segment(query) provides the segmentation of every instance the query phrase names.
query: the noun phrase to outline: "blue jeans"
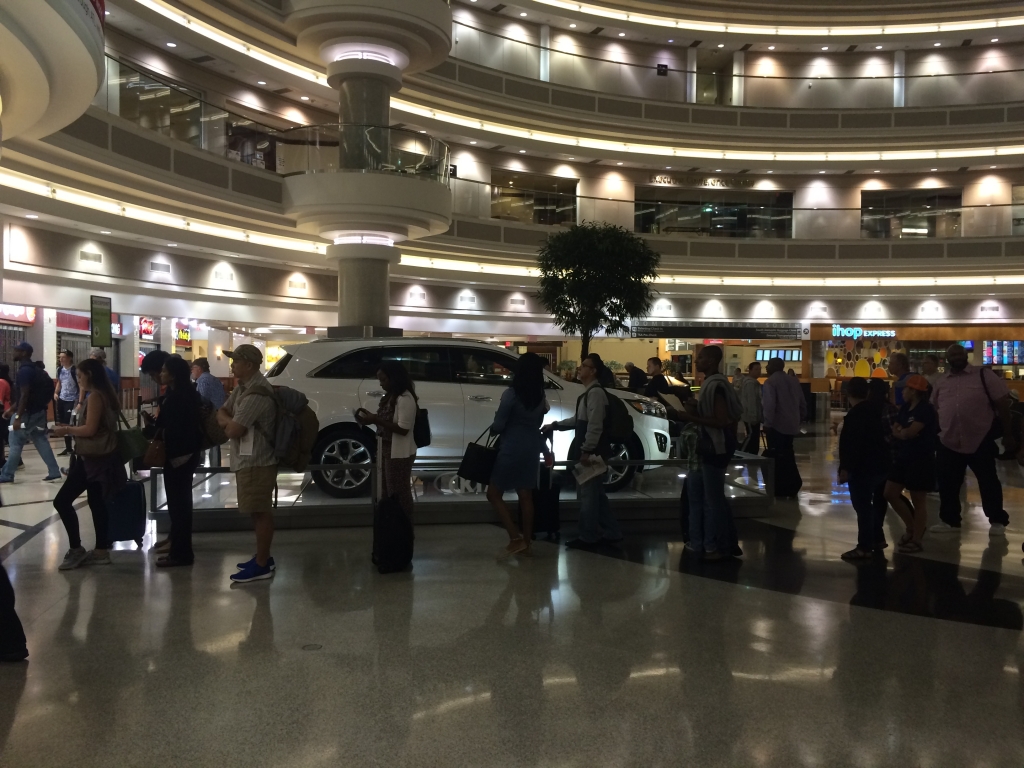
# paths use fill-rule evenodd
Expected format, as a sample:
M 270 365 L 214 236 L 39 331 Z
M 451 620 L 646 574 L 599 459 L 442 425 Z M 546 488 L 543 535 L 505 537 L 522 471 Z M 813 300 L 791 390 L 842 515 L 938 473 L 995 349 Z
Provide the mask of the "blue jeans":
M 731 511 L 725 496 L 725 468 L 702 463 L 699 469 L 693 470 L 688 474 L 686 483 L 690 507 L 689 525 L 690 547 L 697 552 L 728 554 L 732 548 L 729 537 Z
M 579 530 L 579 538 L 589 543 L 596 543 L 602 536 L 608 539 L 619 539 L 623 536 L 618 522 L 611 512 L 604 486 L 606 476 L 602 475 L 578 486 L 577 492 L 580 503 Z
M 60 469 L 48 440 L 46 410 L 26 415 L 19 430 L 10 432 L 10 450 L 8 458 L 0 473 L 0 479 L 9 481 L 13 480 L 21 458 L 23 448 L 30 441 L 34 444 L 48 469 L 48 477 L 61 477 Z
M 848 472 L 848 486 L 852 505 L 856 513 L 858 525 L 858 549 L 864 552 L 870 552 L 885 539 L 883 526 L 886 509 L 875 504 L 874 493 L 879 484 L 884 481 L 885 476 L 869 472 Z

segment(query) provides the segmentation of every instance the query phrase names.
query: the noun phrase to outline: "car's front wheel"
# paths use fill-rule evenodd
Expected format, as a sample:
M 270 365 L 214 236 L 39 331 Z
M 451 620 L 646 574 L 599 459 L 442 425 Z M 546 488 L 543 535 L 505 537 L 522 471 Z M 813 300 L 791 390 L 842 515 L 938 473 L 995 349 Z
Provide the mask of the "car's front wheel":
M 639 469 L 637 466 L 614 466 L 609 468 L 605 483 L 605 491 L 610 492 L 621 490 L 629 485 Z M 610 460 L 639 461 L 643 459 L 643 451 L 638 437 L 635 434 L 623 444 L 613 444 Z
M 336 498 L 348 498 L 369 494 L 371 487 L 375 457 L 376 441 L 354 425 L 342 427 L 328 432 L 319 438 L 313 449 L 311 463 L 315 465 L 351 464 L 360 466 L 333 470 L 314 470 L 312 474 L 313 480 L 321 490 Z

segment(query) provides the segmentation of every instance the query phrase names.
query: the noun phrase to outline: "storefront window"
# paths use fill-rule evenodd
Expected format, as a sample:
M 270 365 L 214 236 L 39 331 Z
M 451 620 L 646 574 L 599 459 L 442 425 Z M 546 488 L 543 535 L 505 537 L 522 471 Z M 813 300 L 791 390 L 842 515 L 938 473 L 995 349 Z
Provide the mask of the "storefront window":
M 658 186 L 636 187 L 635 218 L 635 231 L 640 233 L 659 234 L 683 233 L 715 237 L 769 238 L 792 238 L 793 193 L 762 190 L 687 189 Z
M 530 224 L 550 225 L 575 224 L 577 220 L 577 202 L 576 198 L 577 180 L 536 174 L 523 173 L 501 169 L 493 169 L 491 176 L 492 191 L 491 208 L 491 218 Z
M 864 238 L 897 239 L 948 238 L 961 236 L 961 221 L 962 189 L 928 189 L 924 190 L 866 190 L 861 192 L 861 231 Z
M 1012 195 L 1011 199 L 1012 203 L 1012 236 L 1024 236 L 1024 186 L 1018 185 L 1012 186 Z

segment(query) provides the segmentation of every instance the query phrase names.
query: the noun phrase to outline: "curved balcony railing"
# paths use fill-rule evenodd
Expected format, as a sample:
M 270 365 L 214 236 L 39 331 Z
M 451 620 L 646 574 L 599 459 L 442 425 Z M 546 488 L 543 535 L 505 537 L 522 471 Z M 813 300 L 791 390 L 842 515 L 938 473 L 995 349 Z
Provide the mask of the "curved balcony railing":
M 620 50 L 610 58 L 578 52 L 569 41 L 576 39 L 565 34 L 565 42 L 544 46 L 456 21 L 452 59 L 543 82 L 611 95 L 682 103 L 788 109 L 882 109 L 1024 102 L 1024 49 L 992 46 L 923 51 L 906 51 L 903 73 L 896 72 L 893 50 L 850 53 L 834 48 L 805 56 L 806 62 L 798 63 L 794 54 L 748 51 L 742 73 L 735 74 L 731 56 L 717 65 L 698 62 L 696 69 L 687 69 L 686 48 L 667 46 L 657 51 L 649 44 L 632 51 L 610 40 L 606 46 Z
M 413 176 L 448 184 L 450 168 L 450 149 L 447 144 L 424 133 L 405 129 L 352 124 L 324 124 L 296 128 L 275 133 L 277 171 L 286 176 L 295 174 L 341 172 L 393 173 Z
M 949 203 L 949 197 L 943 196 L 906 205 L 894 200 L 874 200 L 860 208 L 794 207 L 792 192 L 741 190 L 726 194 L 697 189 L 666 189 L 666 199 L 618 200 L 504 186 L 457 178 L 452 180 L 454 215 L 526 225 L 570 226 L 583 221 L 609 221 L 641 234 L 713 238 L 850 240 L 854 239 L 915 240 L 1024 236 L 1024 187 L 1018 204 L 964 206 Z

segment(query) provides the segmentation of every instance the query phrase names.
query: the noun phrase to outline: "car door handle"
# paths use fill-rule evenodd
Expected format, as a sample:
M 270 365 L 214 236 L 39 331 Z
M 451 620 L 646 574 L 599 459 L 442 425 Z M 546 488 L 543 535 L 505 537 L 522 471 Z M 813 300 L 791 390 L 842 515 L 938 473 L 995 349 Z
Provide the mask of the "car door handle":
M 474 395 L 469 397 L 469 400 L 476 402 L 488 402 L 493 400 L 493 398 L 489 396 Z
M 369 397 L 383 397 L 386 392 L 379 390 L 375 391 L 367 391 L 365 394 Z

